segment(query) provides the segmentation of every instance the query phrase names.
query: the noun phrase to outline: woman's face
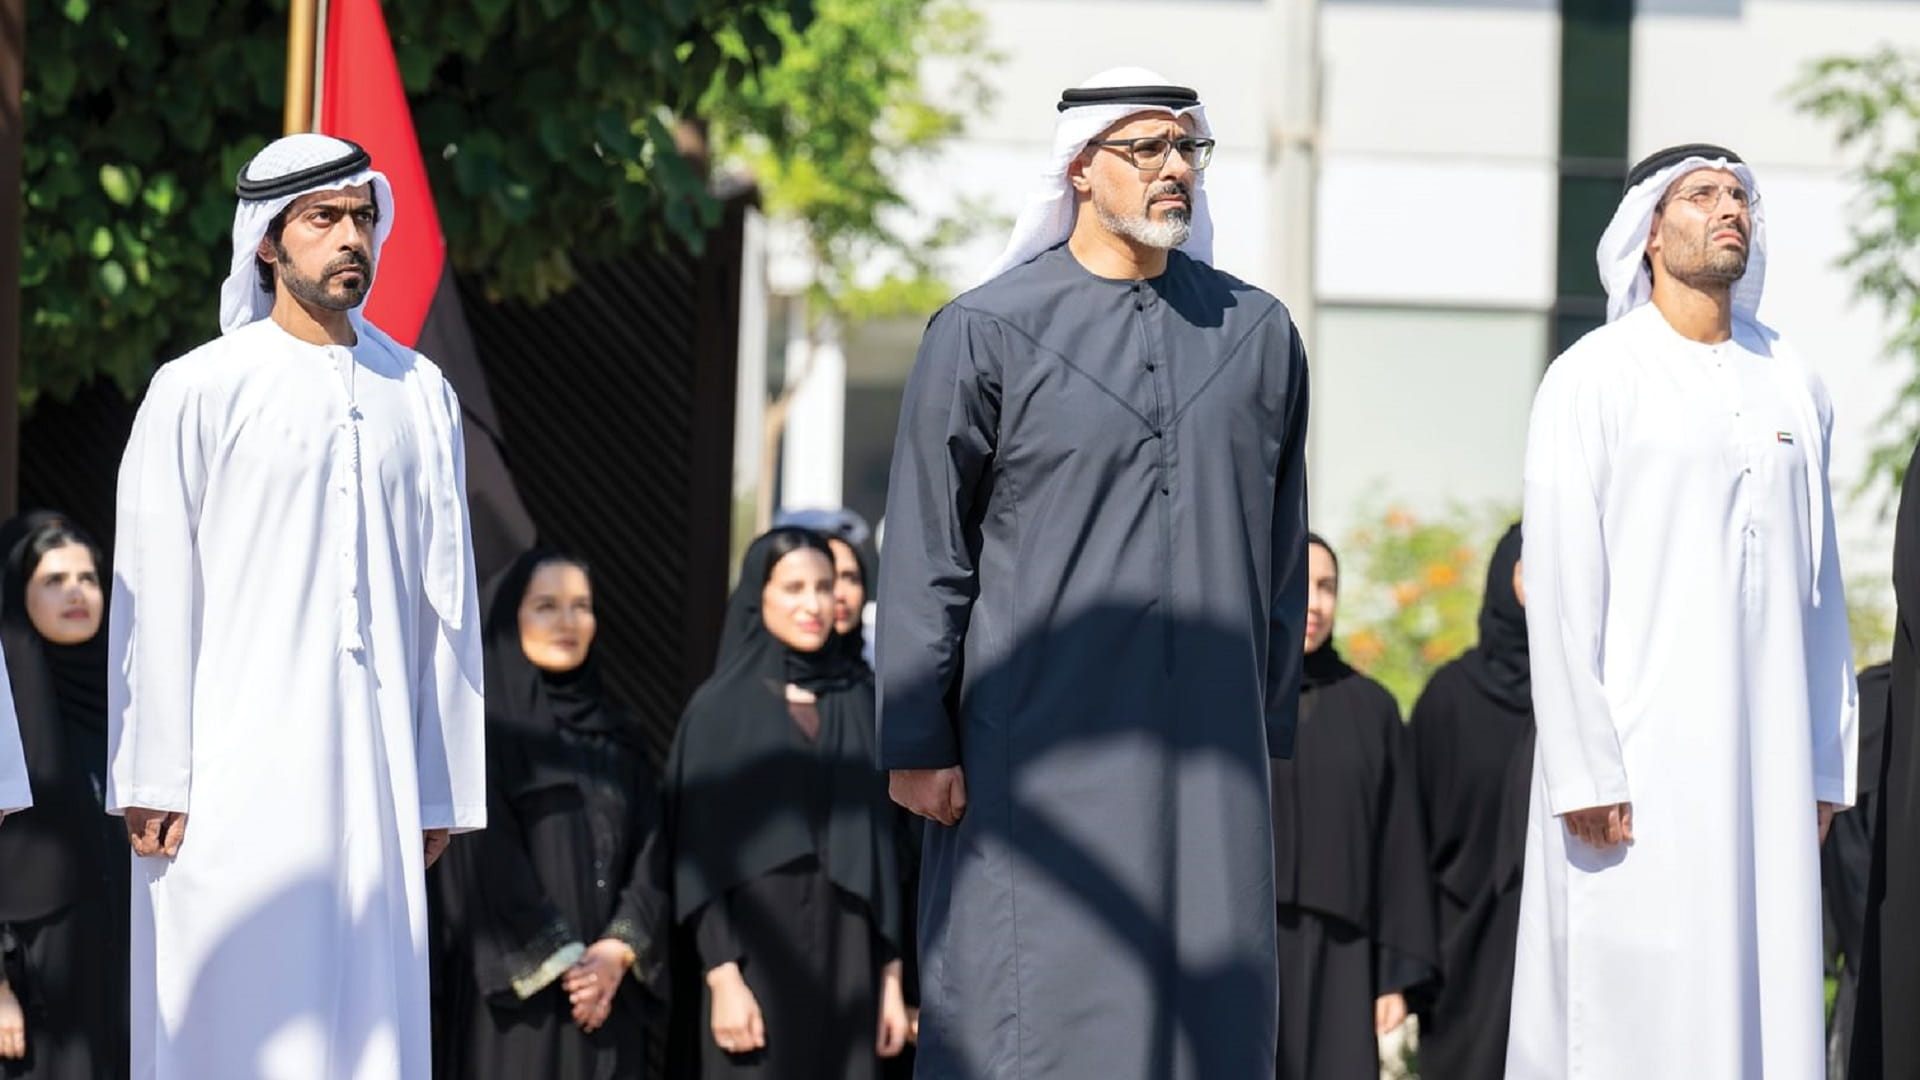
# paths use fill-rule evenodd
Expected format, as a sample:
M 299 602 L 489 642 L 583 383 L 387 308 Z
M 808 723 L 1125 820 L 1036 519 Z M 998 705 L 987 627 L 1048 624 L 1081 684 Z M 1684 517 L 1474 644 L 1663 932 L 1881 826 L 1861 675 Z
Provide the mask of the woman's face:
M 833 594 L 835 631 L 842 635 L 850 634 L 860 626 L 866 601 L 866 585 L 860 561 L 851 545 L 842 540 L 829 540 L 834 556 L 835 581 Z
M 566 562 L 548 562 L 535 567 L 517 614 L 523 652 L 534 666 L 547 672 L 564 673 L 578 669 L 585 662 L 597 628 L 589 577 L 582 567 Z
M 833 628 L 834 594 L 834 563 L 823 553 L 809 547 L 789 552 L 774 564 L 763 590 L 761 601 L 762 619 L 769 632 L 784 645 L 798 652 L 811 653 L 825 647 Z
M 1338 594 L 1338 574 L 1334 559 L 1327 549 L 1311 542 L 1308 546 L 1309 578 L 1305 641 L 1305 652 L 1311 654 L 1324 646 L 1331 633 L 1337 608 Z
M 25 590 L 25 606 L 31 624 L 40 635 L 54 644 L 77 645 L 91 640 L 100 630 L 103 607 L 102 589 L 97 568 L 91 552 L 85 545 L 70 543 L 48 551 L 41 557 Z

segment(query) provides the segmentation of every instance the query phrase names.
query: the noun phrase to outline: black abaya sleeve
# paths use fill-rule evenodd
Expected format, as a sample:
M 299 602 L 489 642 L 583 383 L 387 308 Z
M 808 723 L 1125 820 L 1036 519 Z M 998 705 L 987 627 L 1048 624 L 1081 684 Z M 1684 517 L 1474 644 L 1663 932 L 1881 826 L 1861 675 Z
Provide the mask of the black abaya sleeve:
M 666 1001 L 669 996 L 667 931 L 671 920 L 671 903 L 667 886 L 669 867 L 656 792 L 647 784 L 635 812 L 636 853 L 614 912 L 600 937 L 621 940 L 634 951 L 633 975 L 659 1000 Z
M 1392 993 L 1413 994 L 1424 989 L 1435 980 L 1435 968 L 1431 963 L 1384 944 L 1376 944 L 1374 948 L 1374 984 L 1376 997 Z
M 1428 870 L 1425 833 L 1411 753 L 1411 735 L 1394 715 L 1388 717 L 1388 772 L 1384 779 L 1379 819 L 1381 832 L 1375 847 L 1376 864 L 1373 877 L 1376 891 L 1375 977 L 1376 995 L 1412 989 L 1437 979 L 1439 952 L 1434 920 L 1434 905 Z
M 467 900 L 473 925 L 469 928 L 476 980 L 487 996 L 510 996 L 525 1000 L 563 974 L 585 946 L 579 929 L 571 926 L 545 894 L 529 857 L 524 829 L 510 802 L 500 796 L 498 783 L 489 782 L 488 828 L 458 840 L 469 873 L 459 887 L 470 890 Z
M 732 916 L 731 905 L 733 895 L 731 890 L 705 903 L 692 917 L 695 945 L 699 955 L 701 972 L 708 972 L 729 962 L 736 962 L 744 958 L 745 953 Z

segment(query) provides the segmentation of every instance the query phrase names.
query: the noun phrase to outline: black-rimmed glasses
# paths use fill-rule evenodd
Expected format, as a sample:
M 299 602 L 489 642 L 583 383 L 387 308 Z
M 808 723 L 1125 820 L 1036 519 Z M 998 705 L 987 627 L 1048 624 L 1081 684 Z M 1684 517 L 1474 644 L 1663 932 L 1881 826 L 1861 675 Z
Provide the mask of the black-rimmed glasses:
M 1208 167 L 1215 147 L 1215 139 L 1188 136 L 1171 139 L 1160 135 L 1127 139 L 1097 140 L 1089 145 L 1100 147 L 1120 149 L 1136 168 L 1143 171 L 1158 170 L 1165 164 L 1169 152 L 1176 149 L 1193 169 L 1202 170 Z

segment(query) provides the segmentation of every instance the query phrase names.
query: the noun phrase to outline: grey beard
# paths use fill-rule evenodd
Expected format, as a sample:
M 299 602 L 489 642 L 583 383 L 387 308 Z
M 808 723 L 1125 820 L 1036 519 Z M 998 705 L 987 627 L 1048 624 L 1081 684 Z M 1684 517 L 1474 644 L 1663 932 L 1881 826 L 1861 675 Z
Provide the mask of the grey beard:
M 1094 206 L 1097 218 L 1108 231 L 1150 248 L 1169 250 L 1182 246 L 1190 238 L 1192 227 L 1190 215 L 1184 210 L 1170 210 L 1161 221 L 1154 221 L 1144 214 L 1123 217 L 1112 213 L 1096 201 Z

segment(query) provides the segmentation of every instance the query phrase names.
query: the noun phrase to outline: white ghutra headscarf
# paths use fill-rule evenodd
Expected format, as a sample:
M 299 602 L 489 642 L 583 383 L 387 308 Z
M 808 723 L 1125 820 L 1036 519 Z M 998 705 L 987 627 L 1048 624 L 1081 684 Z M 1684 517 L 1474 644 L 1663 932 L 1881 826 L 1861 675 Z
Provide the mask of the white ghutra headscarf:
M 1629 170 L 1626 193 L 1599 244 L 1596 255 L 1599 275 L 1608 297 L 1607 319 L 1610 323 L 1650 300 L 1652 284 L 1646 264 L 1646 247 L 1656 209 L 1673 181 L 1697 169 L 1722 169 L 1732 172 L 1755 198 L 1750 210 L 1751 228 L 1746 272 L 1731 290 L 1733 311 L 1754 322 L 1764 283 L 1766 264 L 1766 237 L 1763 211 L 1758 203 L 1758 192 L 1752 171 L 1733 151 L 1707 144 L 1688 144 L 1657 152 Z
M 234 219 L 232 263 L 221 292 L 220 319 L 222 333 L 229 333 L 268 315 L 273 305 L 273 293 L 260 287 L 256 264 L 257 251 L 273 219 L 297 198 L 310 193 L 372 184 L 378 215 L 370 250 L 377 273 L 379 253 L 394 224 L 394 196 L 386 176 L 372 169 L 367 151 L 351 141 L 314 133 L 288 135 L 267 145 L 242 168 L 235 183 L 239 201 Z
M 1075 195 L 1068 178 L 1069 167 L 1094 139 L 1125 118 L 1143 113 L 1161 112 L 1176 118 L 1193 115 L 1196 136 L 1213 137 L 1203 108 L 1193 91 L 1171 85 L 1166 78 L 1144 68 L 1122 67 L 1097 74 L 1062 96 L 1050 162 L 1042 175 L 1042 183 L 1019 214 L 1008 245 L 980 280 L 983 284 L 1035 257 L 1070 237 L 1075 219 Z M 1190 238 L 1179 249 L 1196 260 L 1211 263 L 1214 236 L 1203 172 L 1195 172 Z

